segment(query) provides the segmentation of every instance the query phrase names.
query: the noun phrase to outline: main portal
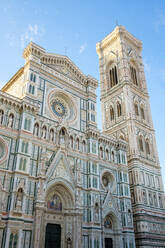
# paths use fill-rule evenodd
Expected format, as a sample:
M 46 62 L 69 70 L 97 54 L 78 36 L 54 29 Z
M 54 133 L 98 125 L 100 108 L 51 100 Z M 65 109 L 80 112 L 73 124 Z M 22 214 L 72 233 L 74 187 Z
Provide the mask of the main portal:
M 113 248 L 113 242 L 112 238 L 105 238 L 105 248 Z
M 51 223 L 47 224 L 46 229 L 45 244 L 45 248 L 61 248 L 61 226 L 57 224 L 49 224 Z

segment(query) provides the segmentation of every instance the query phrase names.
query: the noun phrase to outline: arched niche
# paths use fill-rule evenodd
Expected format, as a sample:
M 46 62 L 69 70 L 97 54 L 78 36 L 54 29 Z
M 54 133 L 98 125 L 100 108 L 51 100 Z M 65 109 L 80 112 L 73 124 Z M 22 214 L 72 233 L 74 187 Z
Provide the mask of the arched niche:
M 65 184 L 59 182 L 49 187 L 46 193 L 46 197 L 45 202 L 47 210 L 61 212 L 65 211 L 67 209 L 73 208 L 74 204 L 74 199 L 73 195 L 71 191 Z
M 107 231 L 113 232 L 115 230 L 120 229 L 121 225 L 121 224 L 119 219 L 113 211 L 111 211 L 107 213 L 104 218 L 104 230 Z
M 107 190 L 110 190 L 112 194 L 113 191 L 114 193 L 116 182 L 115 184 L 115 179 L 114 175 L 110 172 L 109 171 L 105 171 L 102 175 L 102 176 L 101 178 L 103 187 Z

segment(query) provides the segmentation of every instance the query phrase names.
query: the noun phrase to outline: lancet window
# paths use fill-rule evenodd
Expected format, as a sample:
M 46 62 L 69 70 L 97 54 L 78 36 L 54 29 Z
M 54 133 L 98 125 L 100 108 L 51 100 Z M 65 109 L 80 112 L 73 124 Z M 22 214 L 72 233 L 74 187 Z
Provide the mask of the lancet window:
M 145 120 L 144 108 L 141 106 L 140 110 L 142 119 Z
M 144 151 L 143 145 L 143 141 L 141 135 L 139 138 L 139 145 L 140 151 L 144 152 L 142 151 Z
M 0 110 L 0 124 L 4 123 L 3 122 L 4 116 L 4 111 L 2 110 Z
M 117 112 L 119 118 L 122 114 L 122 112 L 121 105 L 118 101 L 117 106 Z
M 110 108 L 110 120 L 113 121 L 114 119 L 114 110 L 112 106 Z
M 117 69 L 115 65 L 114 67 L 109 70 L 110 88 L 111 86 L 111 88 L 118 84 L 118 82 Z
M 135 103 L 134 106 L 136 116 L 139 116 L 139 112 L 137 103 Z
M 131 77 L 133 84 L 136 84 L 134 85 L 138 86 L 137 76 L 136 69 L 134 67 L 130 66 L 131 76 Z
M 149 141 L 147 140 L 145 141 L 146 153 L 149 154 L 150 154 L 150 150 Z

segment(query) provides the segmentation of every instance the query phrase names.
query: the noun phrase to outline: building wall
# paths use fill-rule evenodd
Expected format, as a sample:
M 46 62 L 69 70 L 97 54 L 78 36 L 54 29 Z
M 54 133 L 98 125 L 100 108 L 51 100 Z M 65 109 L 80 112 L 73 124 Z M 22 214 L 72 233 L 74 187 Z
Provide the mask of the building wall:
M 96 102 L 96 95 L 97 81 L 90 76 L 85 76 L 66 56 L 48 54 L 42 48 L 31 42 L 24 52 L 25 64 L 21 77 L 25 78 L 23 85 L 25 90 L 23 99 L 17 99 L 14 92 L 7 89 L 17 87 L 18 81 L 11 80 L 0 94 L 1 105 L 0 110 L 0 176 L 0 188 L 2 197 L 0 204 L 1 213 L 0 218 L 0 237 L 1 247 L 40 247 L 44 247 L 46 240 L 46 235 L 48 224 L 60 225 L 61 231 L 61 247 L 75 247 L 92 248 L 105 247 L 105 238 L 112 238 L 114 247 L 135 247 L 131 200 L 127 161 L 127 142 L 104 134 L 97 129 Z M 26 77 L 22 75 L 26 72 Z

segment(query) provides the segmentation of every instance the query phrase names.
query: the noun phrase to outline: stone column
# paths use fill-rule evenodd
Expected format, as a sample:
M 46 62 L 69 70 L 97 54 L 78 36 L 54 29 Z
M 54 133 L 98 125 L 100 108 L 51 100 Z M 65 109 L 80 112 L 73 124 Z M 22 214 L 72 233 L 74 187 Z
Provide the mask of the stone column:
M 10 247 L 9 246 L 10 232 L 11 234 L 10 228 L 7 228 L 6 236 L 5 247 L 6 248 Z
M 33 233 L 34 231 L 34 246 L 32 247 L 39 248 L 45 247 L 42 241 L 43 239 L 42 234 L 43 236 L 43 223 L 44 213 L 45 207 L 44 209 L 45 201 L 45 191 L 44 184 L 46 177 L 45 178 L 46 167 L 45 167 L 47 159 L 47 154 L 44 152 L 43 151 L 41 158 L 39 166 L 39 176 L 37 192 L 37 198 L 35 208 L 35 219 Z
M 81 248 L 82 244 L 82 214 L 80 213 L 76 213 L 74 217 L 74 223 L 73 221 L 74 227 L 74 233 L 73 242 L 74 240 L 73 244 L 73 248 L 77 248 L 77 247 Z
M 42 228 L 43 230 L 43 225 L 44 209 L 44 202 L 41 206 L 41 202 L 37 202 L 36 204 L 35 219 L 35 224 L 33 232 L 34 230 L 34 247 L 36 248 L 40 248 L 44 247 L 44 244 L 42 244 L 42 235 L 44 235 Z
M 21 229 L 20 229 L 18 233 L 18 246 L 17 244 L 18 248 L 22 248 L 22 240 L 23 242 L 22 237 L 23 233 Z

